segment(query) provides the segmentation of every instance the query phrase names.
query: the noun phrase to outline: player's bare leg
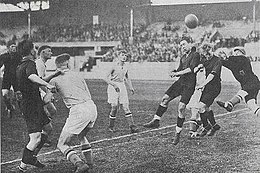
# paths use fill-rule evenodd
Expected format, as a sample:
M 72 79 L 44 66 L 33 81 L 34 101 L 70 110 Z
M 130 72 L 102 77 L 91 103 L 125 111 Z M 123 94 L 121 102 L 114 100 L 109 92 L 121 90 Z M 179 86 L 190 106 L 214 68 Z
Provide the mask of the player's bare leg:
M 185 119 L 184 113 L 186 108 L 186 104 L 185 104 L 181 102 L 179 102 L 178 111 L 177 123 L 175 137 L 173 143 L 175 145 L 177 145 L 178 144 L 180 140 L 180 136 L 182 129 Z
M 122 106 L 125 113 L 125 116 L 129 126 L 131 133 L 137 133 L 138 131 L 138 130 L 135 124 L 134 123 L 133 117 L 131 112 L 129 108 L 129 104 L 125 103 L 122 105 Z
M 75 150 L 71 148 L 68 144 L 69 143 L 71 139 L 74 135 L 64 131 L 62 131 L 60 137 L 58 141 L 57 147 L 64 155 L 67 159 L 68 160 L 77 167 L 76 171 L 74 172 L 79 173 L 88 171 L 89 167 L 77 154 Z
M 190 138 L 194 138 L 197 137 L 197 131 L 199 127 L 199 121 L 198 123 L 199 119 L 198 121 L 199 117 L 198 119 L 199 115 L 199 111 L 198 108 L 192 107 L 191 110 L 191 116 L 189 124 L 190 125 L 189 130 Z
M 155 114 L 153 119 L 149 122 L 143 125 L 144 127 L 149 128 L 158 128 L 160 126 L 160 122 L 161 118 L 166 111 L 168 107 L 168 103 L 173 99 L 171 98 L 170 98 L 166 93 L 163 97 L 161 102 L 157 109 L 156 114 Z
M 219 101 L 216 102 L 219 106 L 224 108 L 225 109 L 229 112 L 231 112 L 236 104 L 240 103 L 248 93 L 246 91 L 242 90 L 240 90 L 237 94 L 228 101 L 225 102 Z
M 109 117 L 109 124 L 108 129 L 110 132 L 114 132 L 114 128 L 115 124 L 116 116 L 118 109 L 118 104 L 112 103 L 111 104 L 111 109 Z

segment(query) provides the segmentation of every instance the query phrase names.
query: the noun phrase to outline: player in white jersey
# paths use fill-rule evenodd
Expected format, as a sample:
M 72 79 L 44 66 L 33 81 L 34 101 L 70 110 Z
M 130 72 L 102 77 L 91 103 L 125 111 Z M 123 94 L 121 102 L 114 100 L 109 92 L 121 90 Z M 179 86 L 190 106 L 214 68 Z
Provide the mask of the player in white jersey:
M 53 73 L 47 76 L 46 73 L 46 67 L 45 63 L 50 59 L 51 59 L 52 54 L 51 47 L 47 45 L 43 45 L 38 49 L 38 53 L 39 58 L 35 61 L 36 65 L 37 72 L 39 77 L 43 79 L 44 81 L 49 82 L 52 78 L 61 74 L 61 71 L 57 70 Z M 55 115 L 57 111 L 55 106 L 53 103 L 53 95 L 50 91 L 45 88 L 47 87 L 40 87 L 40 93 L 43 100 L 45 104 L 44 106 L 44 110 L 47 115 L 51 120 L 54 115 Z M 49 139 L 45 142 L 44 146 L 51 146 L 51 142 Z
M 56 65 L 58 69 L 63 70 L 64 74 L 62 74 L 57 77 L 51 79 L 50 83 L 57 87 L 57 91 L 60 95 L 65 103 L 66 107 L 70 109 L 68 117 L 60 135 L 57 146 L 60 151 L 65 155 L 68 160 L 74 164 L 77 168 L 76 172 L 86 172 L 93 167 L 93 163 L 91 146 L 86 136 L 90 129 L 92 129 L 97 117 L 97 110 L 96 106 L 92 100 L 88 87 L 83 77 L 79 76 L 79 73 L 73 72 L 69 70 L 69 64 L 70 54 L 62 54 L 57 57 L 55 61 Z M 85 162 L 77 155 L 76 151 L 71 148 L 69 144 L 73 136 L 77 136 L 80 141 L 82 148 L 81 154 L 85 157 Z
M 132 85 L 131 79 L 129 77 L 129 72 L 126 66 L 125 67 L 126 56 L 126 52 L 122 51 L 120 51 L 118 56 L 118 60 L 115 66 L 112 67 L 107 74 L 106 77 L 105 81 L 107 82 L 108 86 L 107 90 L 108 98 L 108 103 L 111 104 L 111 109 L 109 117 L 109 131 L 113 132 L 114 130 L 114 126 L 117 112 L 120 105 L 122 105 L 122 107 L 125 113 L 125 116 L 129 125 L 132 134 L 138 132 L 136 125 L 134 125 L 133 117 L 131 112 L 129 108 L 129 101 L 126 87 L 125 82 L 127 83 L 129 87 L 132 94 L 134 94 L 134 89 Z
M 201 125 L 201 121 L 199 113 L 199 102 L 202 92 L 201 90 L 195 90 L 186 108 L 191 110 L 191 115 L 189 123 L 190 125 L 189 130 L 190 138 L 194 138 L 198 136 L 198 132 L 197 131 L 200 125 Z M 206 77 L 205 74 L 205 68 L 202 66 L 198 67 L 196 67 L 194 68 L 194 72 L 197 73 L 196 80 L 196 86 L 198 86 L 204 82 Z

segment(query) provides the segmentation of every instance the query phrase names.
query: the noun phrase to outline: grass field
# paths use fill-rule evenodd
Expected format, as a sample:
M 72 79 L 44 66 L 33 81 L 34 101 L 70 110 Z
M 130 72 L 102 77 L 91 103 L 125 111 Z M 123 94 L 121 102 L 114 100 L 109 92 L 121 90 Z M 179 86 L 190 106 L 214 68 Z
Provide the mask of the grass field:
M 89 134 L 88 138 L 92 143 L 94 150 L 94 159 L 95 165 L 94 172 L 111 173 L 125 173 L 129 172 L 138 173 L 154 173 L 169 172 L 188 173 L 192 172 L 196 173 L 227 172 L 260 172 L 260 133 L 259 129 L 260 119 L 247 110 L 243 104 L 238 105 L 233 113 L 228 113 L 221 109 L 214 103 L 212 108 L 216 115 L 218 113 L 217 120 L 222 128 L 214 137 L 205 137 L 200 139 L 192 140 L 188 139 L 188 125 L 185 124 L 180 143 L 176 147 L 171 143 L 174 136 L 177 112 L 177 105 L 178 99 L 173 100 L 170 105 L 162 120 L 160 129 L 150 130 L 142 127 L 143 124 L 151 120 L 163 95 L 167 88 L 171 85 L 171 81 L 132 81 L 136 91 L 135 95 L 130 96 L 130 109 L 132 110 L 136 124 L 140 127 L 140 133 L 132 135 L 130 134 L 125 120 L 123 111 L 120 109 L 116 123 L 116 133 L 107 132 L 108 120 L 108 115 L 110 108 L 106 101 L 107 97 L 106 92 L 106 84 L 100 80 L 87 80 L 88 85 L 93 98 L 98 108 L 98 118 L 93 130 Z M 10 120 L 6 117 L 2 115 L 1 122 L 1 172 L 17 172 L 16 166 L 18 165 L 21 157 L 21 151 L 28 141 L 25 124 L 22 117 L 18 115 Z M 67 173 L 74 171 L 74 166 L 66 160 L 62 154 L 56 149 L 56 145 L 59 134 L 66 119 L 68 111 L 60 99 L 56 104 L 58 111 L 57 116 L 53 118 L 54 130 L 51 140 L 55 143 L 52 147 L 44 148 L 40 153 L 39 159 L 47 166 L 43 169 L 38 169 L 32 168 L 27 172 L 40 172 Z M 221 93 L 217 99 L 227 100 L 235 94 L 239 87 L 233 83 L 223 83 Z M 188 110 L 186 122 L 190 116 Z M 73 145 L 79 145 L 76 141 Z

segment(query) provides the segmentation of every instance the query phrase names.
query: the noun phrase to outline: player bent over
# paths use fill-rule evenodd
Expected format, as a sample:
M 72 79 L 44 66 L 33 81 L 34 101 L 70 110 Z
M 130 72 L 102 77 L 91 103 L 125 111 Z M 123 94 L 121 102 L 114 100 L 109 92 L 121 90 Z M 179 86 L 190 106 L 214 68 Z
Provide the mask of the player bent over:
M 47 133 L 52 130 L 49 119 L 45 113 L 43 108 L 44 104 L 41 98 L 39 90 L 39 86 L 43 86 L 54 91 L 55 87 L 42 80 L 37 74 L 36 65 L 34 60 L 36 59 L 35 53 L 34 46 L 32 42 L 28 40 L 24 40 L 18 44 L 18 48 L 21 55 L 23 57 L 21 62 L 17 69 L 17 76 L 18 88 L 22 95 L 21 102 L 21 108 L 27 127 L 30 139 L 28 144 L 24 147 L 23 154 L 21 163 L 18 168 L 22 171 L 26 171 L 27 164 L 29 164 L 41 168 L 45 166 L 38 161 L 36 156 L 40 150 L 47 139 L 47 135 L 41 133 L 43 129 Z
M 111 104 L 111 109 L 109 117 L 109 128 L 108 126 L 109 131 L 113 132 L 114 130 L 116 116 L 118 109 L 118 108 L 121 104 L 123 109 L 124 110 L 127 121 L 130 128 L 131 133 L 135 133 L 139 131 L 134 123 L 132 114 L 129 108 L 129 101 L 126 87 L 125 82 L 127 83 L 129 87 L 132 94 L 134 94 L 134 91 L 131 80 L 129 77 L 129 72 L 126 66 L 125 67 L 126 56 L 126 52 L 124 51 L 120 51 L 118 57 L 118 61 L 115 66 L 112 67 L 106 76 L 105 82 L 106 81 L 108 85 L 107 91 L 108 97 L 108 103 Z
M 65 155 L 68 160 L 74 164 L 77 168 L 76 173 L 86 172 L 93 167 L 93 163 L 91 146 L 86 136 L 90 129 L 92 129 L 97 117 L 97 110 L 96 106 L 92 100 L 88 87 L 83 77 L 81 77 L 76 73 L 69 70 L 69 64 L 70 54 L 61 54 L 56 58 L 55 62 L 58 69 L 65 73 L 51 79 L 50 83 L 55 86 L 58 92 L 62 98 L 66 106 L 70 109 L 68 117 L 60 135 L 57 146 L 60 151 Z M 69 146 L 70 141 L 73 136 L 77 136 L 81 144 L 82 150 L 81 154 L 86 159 L 85 163 L 77 154 L 76 151 Z
M 206 73 L 206 78 L 204 82 L 200 85 L 195 88 L 198 90 L 202 90 L 202 94 L 200 100 L 200 106 L 199 110 L 202 123 L 204 128 L 200 135 L 201 137 L 205 136 L 208 132 L 210 130 L 211 130 L 208 136 L 212 136 L 214 135 L 216 131 L 220 129 L 220 126 L 216 123 L 213 111 L 210 108 L 210 107 L 214 101 L 214 100 L 219 94 L 221 90 L 221 77 L 220 79 L 222 65 L 221 63 L 221 59 L 214 55 L 213 52 L 213 45 L 212 45 L 208 43 L 204 43 L 201 47 L 201 53 L 203 66 L 205 67 Z
M 51 47 L 47 45 L 44 45 L 39 48 L 37 53 L 39 57 L 35 62 L 36 62 L 36 66 L 39 77 L 41 77 L 44 81 L 49 82 L 52 78 L 57 76 L 61 74 L 61 71 L 57 70 L 49 75 L 46 75 L 46 67 L 45 63 L 50 59 L 51 59 L 52 54 L 51 49 Z M 51 120 L 55 115 L 57 111 L 55 106 L 53 103 L 53 99 L 50 98 L 53 94 L 43 87 L 40 88 L 40 93 L 43 100 L 45 102 L 44 109 L 47 115 Z M 49 140 L 47 140 L 44 146 L 48 146 L 47 147 L 51 146 L 51 141 Z
M 186 108 L 191 110 L 191 116 L 189 124 L 189 130 L 190 138 L 194 138 L 197 137 L 199 128 L 202 122 L 201 121 L 199 113 L 199 101 L 202 93 L 201 90 L 195 90 Z M 196 86 L 198 86 L 204 82 L 205 78 L 205 68 L 202 66 L 194 68 L 194 72 L 197 73 L 196 79 L 197 78 L 196 82 Z
M 189 102 L 191 97 L 193 94 L 195 89 L 196 79 L 196 75 L 194 72 L 194 68 L 199 65 L 200 60 L 200 56 L 192 46 L 187 40 L 181 40 L 180 45 L 182 53 L 182 57 L 181 57 L 179 66 L 177 70 L 178 71 L 172 71 L 171 73 L 171 77 L 180 76 L 180 77 L 176 82 L 172 84 L 163 97 L 161 102 L 157 109 L 156 113 L 154 116 L 153 120 L 144 125 L 144 127 L 151 128 L 158 128 L 160 124 L 159 123 L 162 116 L 166 111 L 168 106 L 168 103 L 172 100 L 179 96 L 181 96 L 181 97 L 178 108 L 178 115 L 177 120 L 176 133 L 175 138 L 173 144 L 176 145 L 178 144 L 180 139 L 180 135 L 185 119 L 184 110 L 185 112 L 186 106 Z
M 260 114 L 260 107 L 256 104 L 257 102 L 257 96 L 259 92 L 260 88 L 260 82 L 257 76 L 253 72 L 250 60 L 245 56 L 246 54 L 245 49 L 241 47 L 238 47 L 234 48 L 234 56 L 231 56 L 227 57 L 224 51 L 220 52 L 220 57 L 222 57 L 222 63 L 224 67 L 228 68 L 232 72 L 235 79 L 239 82 L 241 86 L 241 90 L 232 98 L 228 101 L 224 102 L 220 101 L 216 101 L 218 105 L 224 108 L 228 111 L 232 111 L 234 106 L 244 100 L 249 108 L 252 110 L 255 115 L 259 116 Z

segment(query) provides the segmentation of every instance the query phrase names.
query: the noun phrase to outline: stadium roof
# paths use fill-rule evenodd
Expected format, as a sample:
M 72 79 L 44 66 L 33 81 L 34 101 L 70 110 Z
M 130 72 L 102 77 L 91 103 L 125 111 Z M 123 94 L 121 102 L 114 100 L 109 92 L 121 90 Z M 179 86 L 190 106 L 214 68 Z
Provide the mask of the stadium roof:
M 13 12 L 24 11 L 29 9 L 29 5 L 28 2 L 30 3 L 30 7 L 32 11 L 36 11 L 42 9 L 42 10 L 49 9 L 49 0 L 0 0 L 0 12 Z
M 240 2 L 249 2 L 254 0 L 151 0 L 153 6 L 154 5 L 175 5 L 192 4 L 202 4 L 219 3 L 223 3 Z M 260 1 L 260 0 L 256 0 L 256 1 Z

